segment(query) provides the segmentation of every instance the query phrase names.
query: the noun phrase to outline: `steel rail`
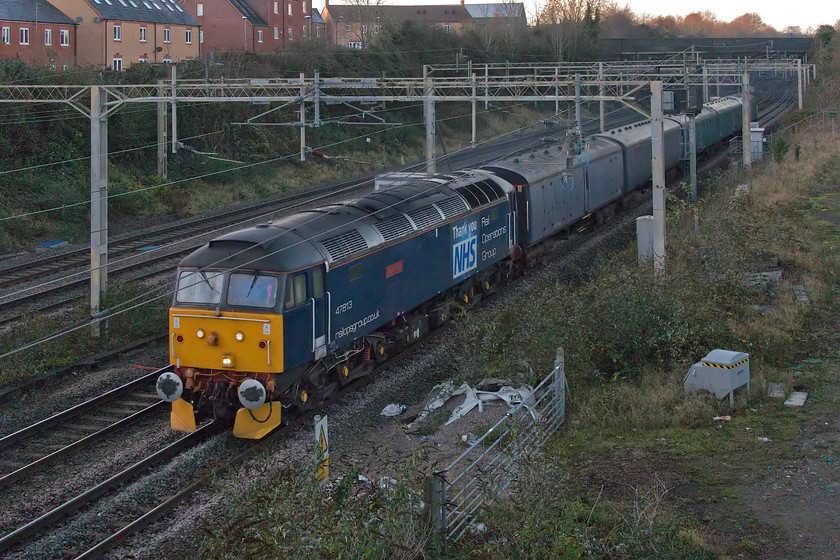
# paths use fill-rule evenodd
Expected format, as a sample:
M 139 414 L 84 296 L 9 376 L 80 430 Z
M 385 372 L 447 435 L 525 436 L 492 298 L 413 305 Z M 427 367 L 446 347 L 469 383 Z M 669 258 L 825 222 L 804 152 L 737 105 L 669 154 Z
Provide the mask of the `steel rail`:
M 28 438 L 41 431 L 77 416 L 91 408 L 96 407 L 121 395 L 132 391 L 139 387 L 152 382 L 161 374 L 172 370 L 172 366 L 166 366 L 123 385 L 108 391 L 98 396 L 83 402 L 68 409 L 15 432 L 0 439 L 0 450 L 4 449 L 24 438 Z
M 68 515 L 87 505 L 151 467 L 165 460 L 170 459 L 184 451 L 196 445 L 211 435 L 218 432 L 219 426 L 215 423 L 211 423 L 169 445 L 120 472 L 70 500 L 44 514 L 32 521 L 0 538 L 0 552 L 7 551 L 13 547 L 22 543 L 29 537 L 43 531 Z
M 167 403 L 161 400 L 150 405 L 122 419 L 115 422 L 100 430 L 82 438 L 60 449 L 10 473 L 0 476 L 0 488 L 6 487 L 18 480 L 71 453 L 79 451 L 95 442 L 100 440 L 114 432 L 147 415 L 164 407 Z

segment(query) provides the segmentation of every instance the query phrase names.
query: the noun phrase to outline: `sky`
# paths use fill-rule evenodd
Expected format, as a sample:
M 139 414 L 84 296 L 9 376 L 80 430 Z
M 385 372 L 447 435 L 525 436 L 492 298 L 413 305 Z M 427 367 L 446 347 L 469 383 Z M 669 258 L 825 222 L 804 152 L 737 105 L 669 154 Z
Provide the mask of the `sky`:
M 730 0 L 691 0 L 680 2 L 669 0 L 618 0 L 618 5 L 627 5 L 637 14 L 684 16 L 692 12 L 708 10 L 716 14 L 720 20 L 729 21 L 745 13 L 756 12 L 764 22 L 779 30 L 788 26 L 811 27 L 815 28 L 822 24 L 834 24 L 840 17 L 840 3 L 835 0 L 800 0 L 796 2 L 777 0 L 767 0 L 763 2 L 742 2 Z
M 729 21 L 745 13 L 754 12 L 758 13 L 764 22 L 779 30 L 789 26 L 798 26 L 804 30 L 809 27 L 815 28 L 822 24 L 834 24 L 840 17 L 840 0 L 799 0 L 795 2 L 788 0 L 771 0 L 747 2 L 741 2 L 737 0 L 687 0 L 675 2 L 674 0 L 615 0 L 620 6 L 627 5 L 637 14 L 684 16 L 692 12 L 708 10 L 714 13 L 723 21 Z M 460 0 L 383 0 L 387 4 L 409 5 L 422 4 L 455 4 Z M 525 3 L 529 19 L 538 7 L 544 4 L 546 0 L 516 0 Z M 314 0 L 313 7 L 323 9 L 323 0 Z M 492 2 L 494 0 L 464 0 L 468 3 Z M 337 5 L 345 2 L 341 0 L 334 0 Z

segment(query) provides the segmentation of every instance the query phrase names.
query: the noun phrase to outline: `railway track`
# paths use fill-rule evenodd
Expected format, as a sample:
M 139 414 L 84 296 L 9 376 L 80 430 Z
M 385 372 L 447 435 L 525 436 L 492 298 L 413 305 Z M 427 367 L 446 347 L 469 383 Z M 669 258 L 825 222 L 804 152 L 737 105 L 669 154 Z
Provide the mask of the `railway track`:
M 148 374 L 4 437 L 0 439 L 0 490 L 66 457 L 110 436 L 157 411 L 163 410 L 162 403 L 153 388 L 158 375 L 171 368 L 164 368 Z

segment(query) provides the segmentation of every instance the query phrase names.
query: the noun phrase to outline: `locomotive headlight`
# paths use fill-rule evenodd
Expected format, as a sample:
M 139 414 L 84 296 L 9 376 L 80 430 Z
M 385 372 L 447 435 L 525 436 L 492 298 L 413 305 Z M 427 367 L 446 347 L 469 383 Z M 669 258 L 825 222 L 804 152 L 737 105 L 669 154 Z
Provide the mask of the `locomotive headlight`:
M 183 392 L 183 384 L 179 376 L 172 372 L 165 372 L 158 377 L 156 384 L 156 392 L 161 399 L 167 402 L 174 402 L 180 398 Z
M 239 400 L 243 407 L 251 410 L 255 410 L 264 404 L 266 399 L 266 389 L 260 382 L 254 379 L 247 379 L 241 383 L 237 391 Z
M 203 329 L 199 329 L 196 331 L 196 335 L 199 339 L 203 339 L 205 336 L 205 332 Z
M 244 339 L 244 333 L 240 331 L 239 331 L 235 333 L 235 339 L 238 341 L 242 342 Z
M 222 357 L 222 361 L 221 362 L 223 367 L 233 367 L 234 362 L 232 356 L 227 356 L 227 355 Z

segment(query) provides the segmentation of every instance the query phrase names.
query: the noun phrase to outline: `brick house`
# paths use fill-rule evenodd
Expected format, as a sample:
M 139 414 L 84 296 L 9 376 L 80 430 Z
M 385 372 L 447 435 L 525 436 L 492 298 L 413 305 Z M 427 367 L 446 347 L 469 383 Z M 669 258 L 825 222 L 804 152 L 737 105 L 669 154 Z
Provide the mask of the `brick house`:
M 311 14 L 311 25 L 310 38 L 317 39 L 327 39 L 326 28 L 326 23 L 322 17 L 318 9 L 312 7 Z
M 272 52 L 285 48 L 288 43 L 308 38 L 312 31 L 311 0 L 183 0 L 184 8 L 201 24 L 203 33 L 202 50 L 207 51 Z
M 375 5 L 329 4 L 328 0 L 321 15 L 325 21 L 329 39 L 336 44 L 354 48 L 363 48 L 367 42 L 387 24 L 411 20 L 419 24 L 433 27 L 445 32 L 460 33 L 466 27 L 472 24 L 472 18 L 463 5 Z
M 78 22 L 77 63 L 108 67 L 118 72 L 138 62 L 160 63 L 165 62 L 177 62 L 198 58 L 200 53 L 199 36 L 200 31 L 198 22 L 183 8 L 178 0 L 51 0 L 55 5 Z
M 75 64 L 76 58 L 76 25 L 73 20 L 54 6 L 43 0 L 36 2 L 32 0 L 1 0 L 0 5 L 0 58 L 19 58 L 27 63 L 50 66 L 54 68 L 62 69 Z

